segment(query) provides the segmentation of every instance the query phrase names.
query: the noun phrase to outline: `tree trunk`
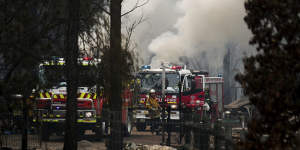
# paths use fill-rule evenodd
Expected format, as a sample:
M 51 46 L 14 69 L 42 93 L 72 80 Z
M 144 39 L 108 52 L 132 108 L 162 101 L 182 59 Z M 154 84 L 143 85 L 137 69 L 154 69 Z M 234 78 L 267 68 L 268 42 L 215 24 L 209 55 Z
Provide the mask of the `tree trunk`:
M 30 86 L 28 86 L 28 89 L 23 91 L 21 99 L 19 99 L 17 100 L 22 100 L 22 108 L 23 118 L 22 135 L 22 150 L 27 150 L 28 148 L 28 131 L 29 123 L 28 125 L 29 120 L 28 117 L 29 119 L 28 115 L 29 115 L 28 111 L 29 107 L 27 101 L 27 100 L 30 96 L 32 93 L 33 92 L 29 89 L 34 89 Z
M 111 93 L 110 91 L 111 97 L 110 95 L 111 99 L 110 106 L 112 111 L 111 132 L 111 137 L 109 147 L 108 149 L 115 150 L 121 150 L 122 148 L 123 141 L 122 126 L 122 106 L 121 89 L 122 85 L 120 68 L 121 64 L 121 6 L 122 0 L 111 0 L 110 5 L 111 20 L 110 37 L 110 50 L 109 55 L 110 53 L 111 79 Z
M 28 136 L 28 128 L 27 130 L 28 124 L 28 109 L 26 101 L 26 97 L 22 97 L 22 101 L 23 109 L 22 107 L 23 111 L 22 109 L 23 113 L 23 124 L 22 129 L 23 127 L 22 132 L 22 150 L 27 150 Z
M 78 46 L 79 24 L 79 12 L 80 0 L 67 0 L 67 8 L 68 16 L 66 24 L 65 48 L 64 56 L 66 60 L 66 64 L 65 73 L 67 80 L 67 109 L 65 125 L 65 133 L 64 146 L 64 150 L 77 150 L 77 136 L 76 138 L 77 132 L 76 128 L 77 122 L 77 98 L 78 76 L 78 62 L 77 62 L 79 50 Z

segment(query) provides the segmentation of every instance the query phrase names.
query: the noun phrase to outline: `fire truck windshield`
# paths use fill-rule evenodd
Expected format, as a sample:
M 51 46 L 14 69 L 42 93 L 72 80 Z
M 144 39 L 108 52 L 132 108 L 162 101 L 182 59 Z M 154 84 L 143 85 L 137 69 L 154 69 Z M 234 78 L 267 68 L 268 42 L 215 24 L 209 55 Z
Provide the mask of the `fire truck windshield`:
M 144 93 L 148 93 L 151 89 L 155 89 L 157 91 L 161 91 L 162 87 L 162 73 L 142 73 L 140 74 L 141 82 L 141 91 Z M 180 79 L 179 75 L 175 73 L 170 73 L 166 72 L 166 79 L 165 83 L 166 87 L 165 89 L 166 93 L 178 93 L 179 89 L 178 87 L 178 83 Z
M 64 66 L 53 65 L 51 66 L 44 66 L 40 68 L 39 77 L 41 82 L 44 86 L 49 87 L 56 86 L 63 82 L 66 82 L 66 77 L 65 79 L 64 70 L 65 72 Z M 97 74 L 97 69 L 92 66 L 79 66 L 79 71 L 78 75 L 79 81 L 79 86 L 84 87 L 91 87 L 95 85 L 96 81 L 96 76 L 97 78 L 96 72 Z

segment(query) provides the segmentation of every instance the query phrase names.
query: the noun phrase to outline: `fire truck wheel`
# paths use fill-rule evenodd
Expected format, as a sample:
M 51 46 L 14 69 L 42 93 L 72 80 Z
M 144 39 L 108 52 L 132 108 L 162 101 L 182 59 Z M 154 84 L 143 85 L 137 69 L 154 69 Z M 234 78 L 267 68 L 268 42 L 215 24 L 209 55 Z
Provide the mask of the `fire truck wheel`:
M 194 150 L 195 142 L 195 135 L 193 129 L 190 134 L 191 136 L 191 145 Z
M 131 119 L 128 119 L 127 123 L 126 124 L 125 126 L 124 124 L 124 129 L 125 133 L 124 131 L 125 135 L 126 137 L 127 135 L 127 137 L 131 135 L 132 129 L 132 124 Z
M 50 134 L 51 134 L 46 126 L 42 126 L 41 132 L 43 133 L 41 135 L 42 141 L 49 141 Z
M 101 141 L 102 141 L 103 137 L 103 133 L 102 128 L 97 129 L 95 130 L 96 136 L 96 140 Z
M 146 124 L 144 123 L 137 123 L 136 125 L 136 129 L 139 131 L 145 131 L 146 127 Z
M 78 129 L 78 136 L 83 136 L 85 134 L 85 130 L 81 129 Z
M 187 131 L 183 131 L 185 132 L 183 138 L 182 137 L 182 142 L 184 142 L 184 145 L 185 149 L 194 149 L 195 141 L 195 136 L 193 130 L 189 130 Z
M 56 134 L 58 136 L 63 136 L 64 135 L 62 131 L 57 131 Z

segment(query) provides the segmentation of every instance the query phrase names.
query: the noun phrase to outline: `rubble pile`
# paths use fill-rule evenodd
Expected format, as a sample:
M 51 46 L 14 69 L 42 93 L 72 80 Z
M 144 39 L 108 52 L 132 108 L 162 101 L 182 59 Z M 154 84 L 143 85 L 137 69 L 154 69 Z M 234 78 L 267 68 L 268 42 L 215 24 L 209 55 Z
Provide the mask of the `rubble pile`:
M 176 150 L 176 149 L 171 147 L 158 145 L 145 145 L 132 143 L 128 143 L 126 144 L 124 149 L 127 150 Z

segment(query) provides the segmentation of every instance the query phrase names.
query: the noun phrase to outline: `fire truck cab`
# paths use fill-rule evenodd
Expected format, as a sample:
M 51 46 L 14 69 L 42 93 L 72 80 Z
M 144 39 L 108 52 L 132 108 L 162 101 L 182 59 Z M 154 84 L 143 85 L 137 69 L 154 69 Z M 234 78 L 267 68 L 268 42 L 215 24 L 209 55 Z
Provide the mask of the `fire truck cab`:
M 36 105 L 35 110 L 35 117 L 33 121 L 42 125 L 42 139 L 47 141 L 52 133 L 56 133 L 56 135 L 62 135 L 64 131 L 64 126 L 66 111 L 67 89 L 67 84 L 64 77 L 64 62 L 63 58 L 60 58 L 55 61 L 46 61 L 40 65 L 39 74 L 41 82 L 41 91 L 39 91 L 39 95 L 35 98 Z M 101 138 L 105 130 L 105 125 L 102 114 L 103 110 L 103 103 L 108 100 L 104 97 L 103 88 L 95 86 L 99 75 L 96 67 L 100 60 L 87 58 L 78 58 L 79 68 L 79 86 L 77 92 L 77 115 L 78 134 L 83 135 L 86 130 L 91 130 L 96 133 L 97 137 Z M 125 135 L 130 135 L 132 129 L 130 117 L 128 115 L 129 105 L 131 101 L 132 95 L 129 89 L 125 89 L 122 96 L 123 98 L 122 121 Z M 109 125 L 108 121 L 106 125 Z
M 215 118 L 219 117 L 219 112 L 221 112 L 223 108 L 223 78 L 219 77 L 208 77 L 208 74 L 203 75 L 198 72 L 194 73 L 187 69 L 183 67 L 175 66 L 165 69 L 165 96 L 166 97 L 162 98 L 162 69 L 153 69 L 149 66 L 141 68 L 143 69 L 138 73 L 138 80 L 140 80 L 140 97 L 135 108 L 134 112 L 135 124 L 138 131 L 144 131 L 149 124 L 150 120 L 149 112 L 145 106 L 145 102 L 149 96 L 147 95 L 151 89 L 155 89 L 156 93 L 156 98 L 160 103 L 162 107 L 170 108 L 170 114 L 164 116 L 170 116 L 169 121 L 175 128 L 179 126 L 179 121 L 183 119 L 183 115 L 179 113 L 194 114 L 201 117 L 197 117 L 203 119 L 203 117 L 208 115 L 211 120 L 215 120 Z M 180 103 L 182 110 L 179 110 Z M 179 87 L 179 83 L 181 83 L 181 87 Z M 162 101 L 164 98 L 165 102 Z

